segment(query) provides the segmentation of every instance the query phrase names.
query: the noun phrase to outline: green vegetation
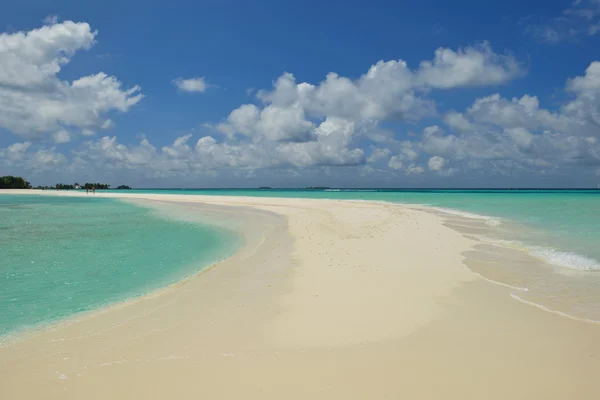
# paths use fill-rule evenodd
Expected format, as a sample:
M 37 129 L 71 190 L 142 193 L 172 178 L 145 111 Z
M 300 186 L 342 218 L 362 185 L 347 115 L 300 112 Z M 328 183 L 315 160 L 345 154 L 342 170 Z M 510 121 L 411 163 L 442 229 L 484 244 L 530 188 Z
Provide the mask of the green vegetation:
M 90 189 L 93 187 L 96 189 L 109 189 L 110 185 L 106 184 L 96 183 L 88 183 L 81 185 L 77 183 L 71 184 L 65 184 L 59 183 L 52 187 L 43 186 L 37 187 L 40 189 L 46 189 L 67 190 Z
M 65 184 L 63 184 L 59 183 L 55 185 L 55 189 L 60 190 L 72 190 L 76 189 L 75 185 Z
M 8 176 L 2 176 L 0 179 L 0 189 L 31 189 L 31 184 L 22 177 Z
M 78 183 L 70 184 L 57 183 L 55 186 L 36 186 L 35 189 L 48 190 L 67 190 L 90 189 L 94 188 L 100 190 L 104 189 L 105 190 L 110 189 L 110 184 L 94 183 L 85 183 L 83 186 Z M 30 189 L 32 188 L 31 184 L 22 177 L 10 176 L 0 176 L 0 189 Z M 121 190 L 130 189 L 132 188 L 126 185 L 121 185 L 116 188 Z
M 96 189 L 110 189 L 110 185 L 106 184 L 96 183 L 87 183 L 82 187 L 85 189 L 92 189 L 92 187 Z

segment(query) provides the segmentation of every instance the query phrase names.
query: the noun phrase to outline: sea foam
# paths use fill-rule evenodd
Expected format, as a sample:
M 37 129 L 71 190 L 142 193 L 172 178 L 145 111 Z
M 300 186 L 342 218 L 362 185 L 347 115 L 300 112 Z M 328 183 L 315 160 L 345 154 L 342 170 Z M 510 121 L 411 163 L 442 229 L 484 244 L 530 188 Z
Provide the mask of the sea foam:
M 469 219 L 473 219 L 483 221 L 486 225 L 491 226 L 498 226 L 503 222 L 500 218 L 478 214 L 458 210 L 449 208 L 438 207 L 432 206 L 427 206 L 427 208 L 436 211 L 441 212 L 445 214 L 457 216 Z
M 578 271 L 600 271 L 600 262 L 594 259 L 572 252 L 568 252 L 546 247 L 532 246 L 516 240 L 493 239 L 482 235 L 475 235 L 479 240 L 491 244 L 522 251 L 532 255 L 551 265 Z
M 551 264 L 570 269 L 582 271 L 600 271 L 600 263 L 596 260 L 584 256 L 576 253 L 560 251 L 555 249 L 547 248 L 532 248 L 530 251 L 533 255 Z

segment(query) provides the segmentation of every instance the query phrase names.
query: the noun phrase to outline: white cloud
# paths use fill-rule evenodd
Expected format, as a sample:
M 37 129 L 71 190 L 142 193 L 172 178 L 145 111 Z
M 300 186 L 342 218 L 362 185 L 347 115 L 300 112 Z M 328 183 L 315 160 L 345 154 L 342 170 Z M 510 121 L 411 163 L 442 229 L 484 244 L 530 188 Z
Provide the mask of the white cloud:
M 510 100 L 503 98 L 498 94 L 495 94 L 490 96 L 476 99 L 472 106 L 467 111 L 466 116 L 477 124 L 489 124 L 504 127 L 523 127 L 531 130 L 546 129 L 556 129 L 562 131 L 567 131 L 580 130 L 582 127 L 580 123 L 564 113 L 552 112 L 546 109 L 540 108 L 538 99 L 534 96 L 525 95 L 520 98 L 513 98 Z
M 17 162 L 22 160 L 32 144 L 31 142 L 24 142 L 20 143 L 18 142 L 11 145 L 4 149 L 0 149 L 0 160 L 3 160 L 5 162 L 5 166 L 12 166 Z
M 106 124 L 105 114 L 114 110 L 124 112 L 141 100 L 140 88 L 136 86 L 128 89 L 122 89 L 122 85 L 116 78 L 102 73 L 82 77 L 71 82 L 61 81 L 57 75 L 77 51 L 88 49 L 94 44 L 98 32 L 92 31 L 88 24 L 65 21 L 29 31 L 9 34 L 0 34 L 0 126 L 24 138 L 31 139 L 39 138 L 48 133 L 55 137 L 66 138 L 65 134 L 59 132 L 72 130 L 93 130 Z
M 299 142 L 311 140 L 315 127 L 313 123 L 305 119 L 304 109 L 298 105 L 293 105 L 289 107 L 285 107 L 268 106 L 261 110 L 257 107 L 251 104 L 246 104 L 235 110 L 231 113 L 228 119 L 228 124 L 220 124 L 220 130 L 225 133 L 236 132 L 254 138 L 258 140 L 261 136 L 269 140 L 278 141 L 295 141 Z
M 279 158 L 297 166 L 325 165 L 328 166 L 359 165 L 365 162 L 363 149 L 352 146 L 352 140 L 354 135 L 355 123 L 339 118 L 331 117 L 322 122 L 315 130 L 316 140 L 302 143 L 282 143 L 275 148 Z
M 357 79 L 352 79 L 333 73 L 327 74 L 325 80 L 315 85 L 307 82 L 297 83 L 292 73 L 283 73 L 273 84 L 273 89 L 269 91 L 261 90 L 256 93 L 262 104 L 245 104 L 232 111 L 226 119 L 218 125 L 217 129 L 231 140 L 241 136 L 258 145 L 273 142 L 268 148 L 273 151 L 286 154 L 289 162 L 298 165 L 355 165 L 364 161 L 364 150 L 353 146 L 359 138 L 367 138 L 375 142 L 388 143 L 393 142 L 390 133 L 378 126 L 383 121 L 410 121 L 437 114 L 433 102 L 424 97 L 421 91 L 424 87 L 433 88 L 486 85 L 504 82 L 517 76 L 520 71 L 513 57 L 496 55 L 486 43 L 476 47 L 471 47 L 455 52 L 448 49 L 438 49 L 434 61 L 421 63 L 420 69 L 412 72 L 403 60 L 380 61 L 370 67 L 368 71 Z M 391 161 L 391 165 L 399 165 L 400 161 L 413 162 L 418 155 L 409 145 L 401 148 L 397 158 Z M 375 153 L 371 158 L 371 162 L 382 157 L 384 153 Z M 469 123 L 465 120 L 462 125 L 469 128 Z
M 420 174 L 425 172 L 424 166 L 412 164 L 406 169 L 406 171 L 409 174 Z
M 475 125 L 470 122 L 460 113 L 453 111 L 444 114 L 443 121 L 451 128 L 462 132 L 471 131 L 475 129 Z
M 558 111 L 544 110 L 535 96 L 527 95 L 509 100 L 497 94 L 477 99 L 463 112 L 452 111 L 445 114 L 443 120 L 449 128 L 448 133 L 437 124 L 424 128 L 421 135 L 411 136 L 409 140 L 400 141 L 389 138 L 379 142 L 374 139 L 382 130 L 378 125 L 379 119 L 370 117 L 384 115 L 391 119 L 393 114 L 382 113 L 388 106 L 374 103 L 384 101 L 386 95 L 366 101 L 362 95 L 363 81 L 376 78 L 380 72 L 367 74 L 355 81 L 331 75 L 319 85 L 297 83 L 291 74 L 284 74 L 274 84 L 273 91 L 260 91 L 257 96 L 263 105 L 245 104 L 234 110 L 216 129 L 228 135 L 220 141 L 210 136 L 201 137 L 194 146 L 190 145 L 191 137 L 187 135 L 175 140 L 172 145 L 156 149 L 148 143 L 137 146 L 116 145 L 116 139 L 103 139 L 90 148 L 100 147 L 104 149 L 103 159 L 112 166 L 122 163 L 128 168 L 138 168 L 136 160 L 145 163 L 144 172 L 161 175 L 176 174 L 195 176 L 203 171 L 257 171 L 321 167 L 331 175 L 331 166 L 355 166 L 383 161 L 392 174 L 403 172 L 407 175 L 424 174 L 426 168 L 441 177 L 468 173 L 506 176 L 525 173 L 545 173 L 560 166 L 564 168 L 600 164 L 598 135 L 589 122 L 589 106 L 595 102 L 595 68 L 589 68 L 584 75 L 568 81 L 567 90 L 576 96 Z M 385 176 L 382 170 L 362 169 L 361 176 L 377 174 Z M 372 144 L 367 158 L 360 141 Z M 589 105 L 575 112 L 578 102 Z M 392 69 L 404 68 L 395 63 Z M 386 147 L 379 147 L 377 143 L 385 143 Z M 386 91 L 383 84 L 379 90 Z
M 428 168 L 433 171 L 438 171 L 442 170 L 447 163 L 447 160 L 442 157 L 438 156 L 434 156 L 429 159 L 428 164 Z
M 19 32 L 11 34 L 1 33 L 0 38 L 0 83 L 4 86 L 29 87 L 33 85 L 52 86 L 56 83 L 56 74 L 60 71 L 62 66 L 70 61 L 70 57 L 77 51 L 81 49 L 87 49 L 93 45 L 97 32 L 92 32 L 88 23 L 77 23 L 70 21 L 65 21 L 64 23 L 47 26 L 27 32 Z
M 0 149 L 0 166 L 9 169 L 21 169 L 29 173 L 36 174 L 45 171 L 56 171 L 68 164 L 67 158 L 63 154 L 56 152 L 56 147 L 46 148 L 41 148 L 35 149 L 30 141 L 15 143 L 3 149 Z
M 367 160 L 368 163 L 373 163 L 377 162 L 381 160 L 386 160 L 390 158 L 391 152 L 388 148 L 374 148 L 369 156 Z
M 189 134 L 176 138 L 172 144 L 158 148 L 153 145 L 145 138 L 138 145 L 127 145 L 119 143 L 116 137 L 105 137 L 86 142 L 84 146 L 75 152 L 79 165 L 93 166 L 97 170 L 135 170 L 141 174 L 167 176 L 175 175 L 184 176 L 194 176 L 212 170 L 294 168 L 298 167 L 352 165 L 364 164 L 364 150 L 349 147 L 344 138 L 351 134 L 352 126 L 344 121 L 332 119 L 324 122 L 316 130 L 318 140 L 311 142 L 288 142 L 262 141 L 237 144 L 219 141 L 210 136 L 201 137 L 194 145 L 190 144 L 193 136 Z
M 578 77 L 568 80 L 567 85 L 567 90 L 579 94 L 594 93 L 600 91 L 600 62 L 596 61 L 590 64 L 586 70 L 584 77 Z
M 105 120 L 101 127 L 101 129 L 110 129 L 114 127 L 115 125 L 115 124 L 112 120 L 108 119 L 106 120 Z
M 484 42 L 477 46 L 455 50 L 444 48 L 436 49 L 434 61 L 422 61 L 416 78 L 419 83 L 430 87 L 444 89 L 473 86 L 485 86 L 501 84 L 520 76 L 523 72 L 519 64 L 512 55 L 500 55 L 493 52 L 489 43 Z
M 505 131 L 519 149 L 527 150 L 531 148 L 534 141 L 534 135 L 524 128 L 520 127 L 518 128 L 509 128 L 505 130 Z
M 334 73 L 328 74 L 325 81 L 313 90 L 306 90 L 307 94 L 313 94 L 309 98 L 308 109 L 317 115 L 335 116 L 340 118 L 369 120 L 370 119 L 384 120 L 388 119 L 399 120 L 417 120 L 425 116 L 435 114 L 435 109 L 433 103 L 416 95 L 413 89 L 414 83 L 412 73 L 403 60 L 380 61 L 371 67 L 367 73 L 355 81 L 340 76 Z
M 388 167 L 392 169 L 397 170 L 402 169 L 404 164 L 403 161 L 402 157 L 401 157 L 397 155 L 391 157 L 388 163 Z
M 51 136 L 54 142 L 57 143 L 66 143 L 70 141 L 71 141 L 71 136 L 69 132 L 63 129 L 64 130 L 55 131 Z
M 205 92 L 207 88 L 207 85 L 204 77 L 198 77 L 196 78 L 191 78 L 187 79 L 179 78 L 175 79 L 173 82 L 178 89 L 182 91 L 189 92 L 196 92 L 198 93 Z
M 463 86 L 497 84 L 515 73 L 509 56 L 499 56 L 486 46 L 454 51 L 442 49 L 433 61 L 422 63 L 418 69 L 411 71 L 403 60 L 377 62 L 355 80 L 331 72 L 320 83 L 297 82 L 293 74 L 285 73 L 275 80 L 271 89 L 258 91 L 254 103 L 241 105 L 233 110 L 218 124 L 205 124 L 212 136 L 183 135 L 162 147 L 145 138 L 134 144 L 121 143 L 115 136 L 88 139 L 71 154 L 61 154 L 37 141 L 19 143 L 0 151 L 0 164 L 27 171 L 43 171 L 50 166 L 62 171 L 90 171 L 91 175 L 101 172 L 119 177 L 128 174 L 154 180 L 169 177 L 195 183 L 197 178 L 218 179 L 224 176 L 250 179 L 281 176 L 299 180 L 310 171 L 315 179 L 336 178 L 348 174 L 349 181 L 362 177 L 371 185 L 373 178 L 388 179 L 389 184 L 396 184 L 399 175 L 404 173 L 403 182 L 418 182 L 422 179 L 439 179 L 444 176 L 467 177 L 517 177 L 579 172 L 590 175 L 600 166 L 600 62 L 591 63 L 583 75 L 566 81 L 565 91 L 570 97 L 563 106 L 551 110 L 544 108 L 536 96 L 527 94 L 509 99 L 493 94 L 475 99 L 466 109 L 445 112 L 434 124 L 401 139 L 392 131 L 398 127 L 418 131 L 415 121 L 438 116 L 435 105 L 427 96 L 435 90 Z M 48 137 L 59 144 L 75 138 L 73 127 L 83 136 L 114 125 L 100 110 L 126 111 L 136 102 L 137 88 L 130 93 L 121 89 L 115 78 L 101 74 L 91 75 L 66 84 L 50 73 L 50 79 L 68 87 L 69 95 L 77 98 L 76 112 L 54 115 L 54 108 L 40 108 L 33 118 L 19 118 L 21 128 L 32 122 L 49 121 Z M 38 138 L 41 131 L 30 127 L 32 138 Z M 92 95 L 99 87 L 103 96 Z M 1 94 L 6 86 L 0 85 L 0 106 L 2 102 Z M 85 110 L 97 110 L 88 115 Z
M 566 169 L 577 168 L 582 172 L 589 171 L 589 166 L 600 165 L 600 149 L 598 125 L 595 121 L 597 110 L 596 82 L 593 68 L 588 68 L 585 75 L 568 81 L 567 88 L 577 96 L 555 113 L 541 107 L 536 97 L 526 95 L 509 101 L 496 95 L 481 99 L 476 99 L 474 103 L 460 119 L 466 119 L 470 127 L 467 131 L 462 124 L 452 127 L 457 133 L 447 133 L 438 126 L 425 127 L 420 141 L 413 142 L 413 148 L 430 155 L 430 169 L 440 169 L 441 164 L 445 175 L 460 173 L 460 168 L 445 169 L 445 163 L 450 161 L 462 168 L 463 173 L 470 170 L 483 175 L 497 174 L 507 176 L 514 174 L 544 174 L 551 170 L 557 173 L 559 168 Z
M 597 134 L 600 121 L 600 62 L 592 62 L 586 70 L 584 75 L 567 80 L 565 90 L 575 96 L 572 100 L 565 104 L 556 111 L 552 111 L 540 107 L 540 102 L 536 96 L 524 95 L 519 98 L 505 99 L 498 94 L 476 99 L 472 106 L 463 114 L 453 112 L 446 115 L 445 122 L 451 127 L 460 131 L 470 131 L 492 126 L 504 128 L 522 128 L 532 131 L 550 131 L 576 135 L 592 135 Z
M 561 111 L 565 114 L 570 116 L 581 126 L 592 127 L 583 131 L 586 133 L 597 133 L 600 122 L 600 62 L 596 61 L 591 63 L 585 72 L 584 76 L 571 79 L 567 82 L 566 90 L 576 95 L 575 99 L 563 107 Z

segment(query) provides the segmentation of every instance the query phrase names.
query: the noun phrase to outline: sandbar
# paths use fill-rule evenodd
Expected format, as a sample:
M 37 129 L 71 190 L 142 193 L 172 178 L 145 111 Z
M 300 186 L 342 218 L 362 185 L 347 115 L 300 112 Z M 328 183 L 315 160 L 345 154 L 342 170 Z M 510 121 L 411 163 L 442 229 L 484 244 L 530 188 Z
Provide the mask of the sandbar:
M 168 217 L 228 224 L 245 238 L 245 244 L 233 256 L 191 278 L 147 296 L 72 319 L 0 346 L 0 399 L 450 399 L 600 399 L 600 325 L 566 318 L 514 300 L 512 288 L 495 284 L 470 271 L 463 259 L 478 243 L 446 225 L 440 215 L 407 206 L 364 201 L 120 193 L 98 193 L 94 196 L 116 197 L 156 209 Z M 45 195 L 87 196 L 77 192 L 39 192 Z M 37 191 L 9 191 L 18 194 Z

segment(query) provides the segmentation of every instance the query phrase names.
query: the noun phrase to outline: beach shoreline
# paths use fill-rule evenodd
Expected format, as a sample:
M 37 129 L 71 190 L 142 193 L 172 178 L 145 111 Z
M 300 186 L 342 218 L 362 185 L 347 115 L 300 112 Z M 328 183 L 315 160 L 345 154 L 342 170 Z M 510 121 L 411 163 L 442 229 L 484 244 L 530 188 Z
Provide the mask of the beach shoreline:
M 251 243 L 229 258 L 169 290 L 37 334 L 0 349 L 0 393 L 3 398 L 127 398 L 145 396 L 149 398 L 205 396 L 211 398 L 376 398 L 404 396 L 411 398 L 566 398 L 596 398 L 600 391 L 592 372 L 600 366 L 599 327 L 552 314 L 512 299 L 510 289 L 485 281 L 464 265 L 465 253 L 473 250 L 477 242 L 444 225 L 444 221 L 433 213 L 396 204 L 334 200 L 166 195 L 97 192 L 95 196 L 148 201 L 168 214 L 178 213 L 180 218 L 200 218 L 202 206 L 228 208 L 232 219 L 242 218 Z M 87 195 L 74 192 L 9 191 L 8 194 Z

